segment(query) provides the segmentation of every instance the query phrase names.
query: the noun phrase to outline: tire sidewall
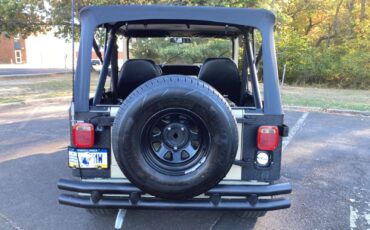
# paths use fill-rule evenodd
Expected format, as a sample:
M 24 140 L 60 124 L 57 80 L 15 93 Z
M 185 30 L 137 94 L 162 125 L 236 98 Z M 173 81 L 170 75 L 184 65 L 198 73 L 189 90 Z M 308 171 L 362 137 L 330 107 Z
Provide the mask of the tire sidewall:
M 198 86 L 202 86 L 206 83 L 198 84 L 193 83 L 200 80 L 185 77 L 181 77 L 182 82 L 175 83 L 173 80 L 179 77 L 164 76 L 168 79 L 156 79 L 146 83 L 135 91 L 126 100 L 122 105 L 114 123 L 113 130 L 113 150 L 119 166 L 130 181 L 140 188 L 149 193 L 164 198 L 182 198 L 191 197 L 206 191 L 218 183 L 226 174 L 234 161 L 238 143 L 235 120 L 232 116 L 230 109 L 220 95 L 214 91 L 211 93 L 206 89 Z M 189 110 L 196 114 L 204 121 L 209 133 L 210 141 L 210 145 L 204 159 L 200 160 L 202 163 L 186 174 L 176 176 L 163 174 L 150 166 L 142 153 L 143 150 L 141 140 L 143 129 L 149 118 L 160 111 L 172 108 L 180 108 Z

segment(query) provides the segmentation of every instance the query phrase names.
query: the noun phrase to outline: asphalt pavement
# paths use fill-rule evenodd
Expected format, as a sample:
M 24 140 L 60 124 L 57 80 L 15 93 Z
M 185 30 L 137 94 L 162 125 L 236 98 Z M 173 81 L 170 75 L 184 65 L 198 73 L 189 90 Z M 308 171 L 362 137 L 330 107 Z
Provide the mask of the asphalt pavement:
M 286 123 L 290 126 L 292 135 L 286 139 L 283 157 L 281 182 L 291 182 L 293 186 L 291 197 L 292 207 L 288 209 L 268 212 L 265 216 L 255 220 L 244 218 L 239 213 L 206 211 L 152 211 L 138 210 L 128 211 L 123 229 L 290 229 L 370 229 L 370 117 L 321 113 L 307 113 L 287 111 L 286 116 Z M 71 178 L 71 173 L 67 166 L 66 146 L 68 145 L 68 136 L 67 103 L 56 102 L 20 105 L 0 106 L 0 229 L 114 229 L 114 216 L 98 217 L 90 214 L 82 209 L 59 205 L 56 199 L 60 193 L 55 185 L 59 178 Z

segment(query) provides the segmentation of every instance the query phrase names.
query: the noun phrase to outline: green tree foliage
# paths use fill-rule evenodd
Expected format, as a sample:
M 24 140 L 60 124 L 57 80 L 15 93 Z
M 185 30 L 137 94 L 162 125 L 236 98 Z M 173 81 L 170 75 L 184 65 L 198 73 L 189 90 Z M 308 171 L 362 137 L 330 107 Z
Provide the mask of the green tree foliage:
M 290 83 L 303 84 L 324 84 L 330 86 L 347 88 L 348 87 L 370 89 L 370 30 L 369 11 L 365 1 L 346 0 L 339 0 L 325 1 L 313 0 L 309 1 L 303 0 L 288 1 L 277 1 L 273 9 L 281 15 L 279 25 L 276 36 L 279 65 L 282 71 L 282 64 L 287 64 L 287 79 Z
M 158 38 L 137 38 L 132 43 L 131 52 L 134 58 L 148 58 L 153 59 L 156 63 L 160 63 L 175 64 L 173 63 L 186 64 L 203 63 L 204 60 L 209 57 L 231 57 L 232 49 L 232 40 L 211 38 L 192 38 L 190 43 L 181 43 L 181 44 L 170 42 L 170 39 Z
M 75 8 L 76 10 L 75 15 L 78 21 L 79 15 L 79 11 L 83 6 L 98 5 L 130 4 L 147 5 L 158 4 L 175 5 L 179 5 L 186 6 L 184 5 L 203 6 L 217 6 L 240 7 L 255 7 L 257 0 L 228 0 L 230 1 L 222 0 L 159 0 L 75 0 Z M 56 26 L 57 31 L 56 34 L 62 37 L 70 38 L 71 32 L 71 0 L 48 0 L 52 8 L 51 15 L 51 21 L 52 25 Z M 79 32 L 77 29 L 77 35 Z
M 236 7 L 258 7 L 272 10 L 277 16 L 277 23 L 275 36 L 279 69 L 281 73 L 285 63 L 287 67 L 286 80 L 291 84 L 321 84 L 336 87 L 348 87 L 370 89 L 370 12 L 366 0 L 329 0 L 325 1 L 317 0 L 227 0 L 145 0 L 76 0 L 76 9 L 88 5 L 123 4 L 161 4 L 184 5 L 202 5 Z M 59 35 L 66 37 L 70 34 L 70 0 L 49 0 L 52 7 L 51 18 L 53 24 L 57 26 Z M 199 55 L 201 60 L 206 53 L 199 49 L 192 50 L 191 44 L 183 44 L 189 47 L 185 54 Z M 160 48 L 162 57 L 168 57 L 177 50 L 167 46 L 165 50 Z M 153 49 L 146 49 L 142 48 L 152 53 Z M 149 47 L 155 47 L 154 43 Z M 78 14 L 76 10 L 77 19 Z
M 24 38 L 31 34 L 43 31 L 47 28 L 46 15 L 47 12 L 45 10 L 43 1 L 39 0 L 0 0 L 0 32 L 10 37 L 11 36 L 22 35 Z

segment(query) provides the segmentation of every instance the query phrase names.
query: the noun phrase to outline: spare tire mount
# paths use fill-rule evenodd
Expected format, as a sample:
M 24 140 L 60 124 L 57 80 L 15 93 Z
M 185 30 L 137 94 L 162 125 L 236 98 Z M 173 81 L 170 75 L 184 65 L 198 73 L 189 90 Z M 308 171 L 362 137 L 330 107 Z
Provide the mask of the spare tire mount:
M 189 110 L 181 108 L 172 108 L 163 110 L 152 116 L 144 127 L 142 138 L 143 148 L 142 152 L 150 165 L 163 173 L 169 175 L 177 175 L 186 174 L 194 170 L 201 165 L 208 152 L 210 140 L 209 132 L 204 121 L 196 114 Z

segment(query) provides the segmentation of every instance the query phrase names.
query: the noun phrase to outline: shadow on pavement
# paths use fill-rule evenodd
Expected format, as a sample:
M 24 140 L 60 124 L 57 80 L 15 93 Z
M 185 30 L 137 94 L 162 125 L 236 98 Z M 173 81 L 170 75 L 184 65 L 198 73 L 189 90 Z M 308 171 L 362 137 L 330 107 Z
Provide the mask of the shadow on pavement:
M 29 156 L 6 161 L 0 163 L 0 178 L 1 184 L 0 203 L 0 223 L 3 226 L 8 226 L 12 229 L 12 224 L 17 226 L 21 229 L 113 229 L 115 216 L 102 217 L 93 215 L 82 209 L 59 205 L 57 199 L 60 192 L 57 188 L 56 183 L 59 178 L 71 178 L 71 174 L 67 166 L 67 155 L 65 151 L 59 151 L 51 153 L 40 153 Z M 253 229 L 256 220 L 241 217 L 240 213 L 230 212 L 206 211 L 176 211 L 142 210 L 129 210 L 127 214 L 123 229 L 217 229 L 235 229 Z M 7 219 L 1 218 L 2 215 Z

